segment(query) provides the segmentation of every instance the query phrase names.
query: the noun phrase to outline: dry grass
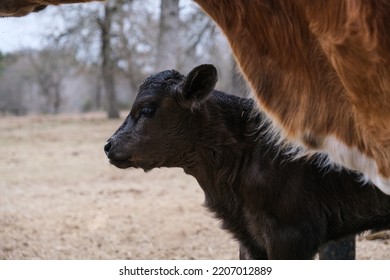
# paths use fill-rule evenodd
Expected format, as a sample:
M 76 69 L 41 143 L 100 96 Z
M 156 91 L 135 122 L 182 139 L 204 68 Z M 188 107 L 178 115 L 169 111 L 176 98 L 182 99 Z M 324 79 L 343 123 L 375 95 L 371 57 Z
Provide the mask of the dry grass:
M 0 259 L 237 259 L 238 249 L 236 242 L 226 233 L 220 229 L 218 223 L 201 205 L 203 201 L 203 193 L 193 178 L 184 174 L 180 169 L 164 169 L 154 170 L 146 174 L 139 170 L 119 170 L 109 165 L 103 152 L 103 146 L 106 140 L 120 124 L 120 120 L 108 121 L 103 114 L 91 114 L 80 116 L 2 117 L 0 124 Z M 361 237 L 358 241 L 358 258 L 390 259 L 390 247 L 387 240 L 368 241 Z

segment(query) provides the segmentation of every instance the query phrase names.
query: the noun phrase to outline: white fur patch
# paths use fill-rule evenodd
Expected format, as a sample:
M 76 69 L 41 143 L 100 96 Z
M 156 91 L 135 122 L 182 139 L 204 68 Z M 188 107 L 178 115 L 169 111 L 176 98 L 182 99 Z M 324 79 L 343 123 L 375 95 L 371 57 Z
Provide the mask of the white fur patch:
M 330 161 L 343 166 L 349 169 L 358 171 L 362 173 L 362 181 L 366 182 L 370 181 L 375 185 L 383 192 L 388 195 L 390 195 L 390 178 L 386 178 L 380 175 L 379 176 L 378 168 L 376 162 L 372 159 L 363 154 L 355 148 L 347 146 L 332 136 L 329 136 L 325 138 L 323 149 L 328 156 Z
M 361 173 L 361 182 L 364 184 L 370 182 L 379 188 L 385 195 L 390 195 L 390 179 L 379 175 L 377 164 L 374 159 L 368 157 L 362 153 L 355 147 L 350 147 L 346 145 L 333 136 L 328 136 L 326 137 L 320 150 L 313 150 L 306 147 L 299 137 L 296 139 L 288 139 L 276 121 L 272 121 L 266 114 L 260 111 L 260 114 L 262 114 L 263 122 L 259 127 L 264 126 L 268 128 L 263 135 L 269 142 L 280 146 L 284 153 L 290 155 L 292 160 L 305 157 L 310 160 L 314 154 L 315 156 L 314 163 L 321 168 L 338 171 L 344 168 Z

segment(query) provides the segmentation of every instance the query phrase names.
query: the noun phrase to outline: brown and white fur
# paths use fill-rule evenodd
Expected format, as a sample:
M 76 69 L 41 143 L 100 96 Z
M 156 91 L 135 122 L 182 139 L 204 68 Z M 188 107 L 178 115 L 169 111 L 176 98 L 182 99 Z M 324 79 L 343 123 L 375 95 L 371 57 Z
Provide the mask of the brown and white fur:
M 218 0 L 195 0 L 203 9 L 220 27 L 227 37 L 240 68 L 251 87 L 257 100 L 258 105 L 267 113 L 281 137 L 310 152 L 324 152 L 332 162 L 363 173 L 365 178 L 372 182 L 386 194 L 390 194 L 390 22 L 390 0 L 369 1 L 361 0 L 333 0 L 323 1 L 301 0 L 290 1 L 278 0 Z

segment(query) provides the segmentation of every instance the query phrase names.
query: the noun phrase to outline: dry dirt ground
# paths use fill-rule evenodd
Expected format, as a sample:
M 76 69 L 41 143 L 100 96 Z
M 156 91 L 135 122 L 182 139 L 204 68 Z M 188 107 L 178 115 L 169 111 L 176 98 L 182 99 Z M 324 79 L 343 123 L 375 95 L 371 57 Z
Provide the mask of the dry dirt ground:
M 88 114 L 88 115 L 9 117 L 0 117 L 0 259 L 238 259 L 238 245 L 228 234 L 219 228 L 219 223 L 203 206 L 203 193 L 193 178 L 184 174 L 181 169 L 158 169 L 145 174 L 142 170 L 121 170 L 109 165 L 103 152 L 103 146 L 107 138 L 114 132 L 121 122 L 120 120 L 107 120 L 104 114 Z M 357 238 L 357 259 L 390 259 L 390 239 L 380 239 L 368 240 L 364 235 Z

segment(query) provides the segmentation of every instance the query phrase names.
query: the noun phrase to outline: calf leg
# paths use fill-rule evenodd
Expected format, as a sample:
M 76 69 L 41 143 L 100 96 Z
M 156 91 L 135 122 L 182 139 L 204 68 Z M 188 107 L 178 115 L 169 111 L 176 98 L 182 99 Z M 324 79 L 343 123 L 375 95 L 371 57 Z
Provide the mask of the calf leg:
M 313 259 L 319 248 L 321 244 L 320 235 L 318 232 L 313 231 L 313 229 L 309 230 L 295 229 L 290 227 L 283 230 L 276 231 L 270 236 L 269 234 L 267 244 L 269 244 L 268 253 L 269 259 L 292 260 L 306 260 Z
M 240 241 L 239 246 L 239 259 L 242 260 L 267 260 L 268 258 L 266 251 L 264 249 L 257 246 L 256 247 L 252 246 L 246 246 L 242 243 Z
M 239 246 L 239 259 L 242 260 L 251 260 L 251 255 L 250 257 L 249 253 L 245 247 L 241 244 Z
M 355 259 L 356 251 L 355 245 L 356 243 L 354 234 L 353 236 L 349 236 L 345 238 L 341 239 L 337 241 L 331 241 L 327 243 L 320 248 L 319 255 L 319 259 L 322 260 L 353 260 Z

